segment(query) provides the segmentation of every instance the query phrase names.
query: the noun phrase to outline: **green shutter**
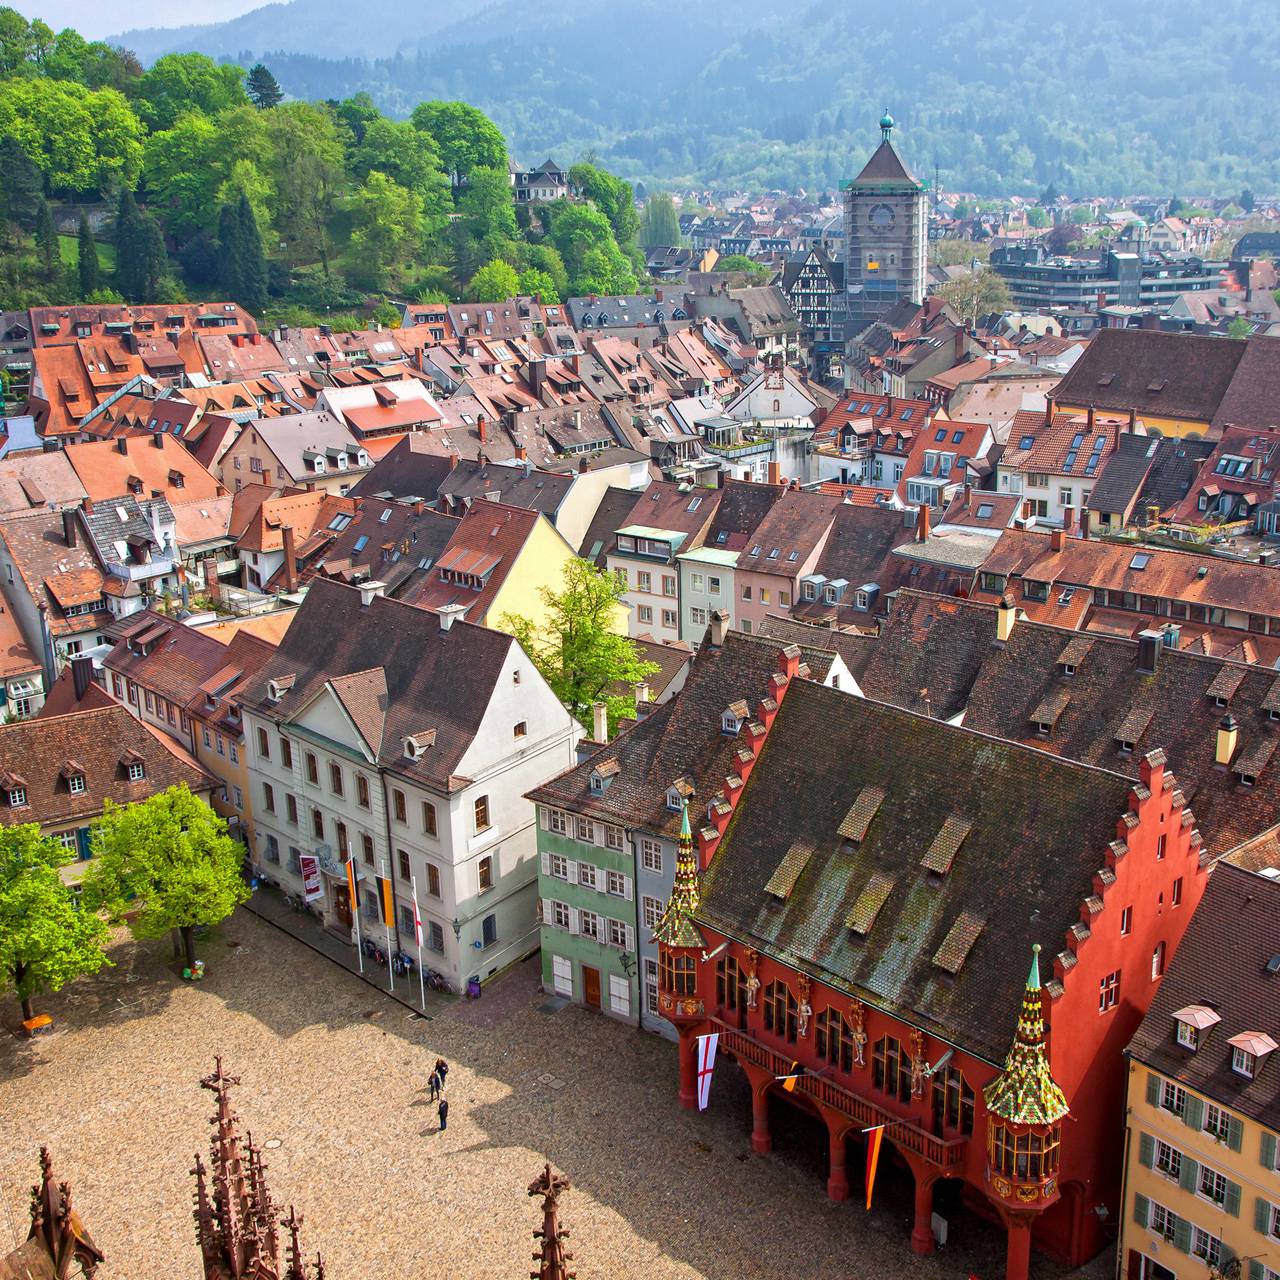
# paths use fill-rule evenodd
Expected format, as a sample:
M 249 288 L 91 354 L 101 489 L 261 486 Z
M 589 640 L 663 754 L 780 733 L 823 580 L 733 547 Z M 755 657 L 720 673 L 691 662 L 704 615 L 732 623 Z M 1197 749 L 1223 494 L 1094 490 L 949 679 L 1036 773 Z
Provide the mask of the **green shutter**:
M 1196 1161 L 1183 1153 L 1180 1170 L 1179 1185 L 1185 1190 L 1192 1191 L 1196 1190 L 1199 1167 Z
M 1261 1197 L 1255 1197 L 1255 1217 L 1254 1226 L 1259 1233 L 1266 1234 L 1269 1226 L 1270 1208 L 1268 1201 Z
M 1134 1222 L 1141 1227 L 1148 1226 L 1150 1204 L 1149 1199 L 1141 1194 L 1135 1194 L 1134 1207 Z
M 1242 1151 L 1243 1129 L 1243 1123 L 1233 1116 L 1229 1118 L 1228 1125 L 1227 1143 L 1232 1151 L 1238 1152 Z
M 1276 1135 L 1265 1131 L 1261 1134 L 1261 1144 L 1260 1161 L 1263 1166 L 1269 1170 L 1276 1170 L 1277 1140 Z
M 1148 1073 L 1147 1087 L 1146 1094 L 1147 1103 L 1152 1106 L 1158 1106 L 1161 1088 L 1160 1079 L 1153 1073 Z
M 1248 1265 L 1248 1280 L 1263 1280 L 1263 1265 L 1259 1259 L 1251 1258 Z
M 1182 1118 L 1185 1125 L 1199 1132 L 1203 1127 L 1204 1112 L 1205 1108 L 1203 1101 L 1197 1097 L 1187 1093 Z
M 1236 1258 L 1236 1254 L 1225 1241 L 1220 1241 L 1221 1258 L 1220 1259 L 1221 1265 L 1219 1269 L 1225 1274 L 1229 1266 Z
M 1180 1216 L 1175 1219 L 1173 1246 L 1183 1253 L 1188 1253 L 1190 1248 L 1191 1228 L 1190 1223 Z
M 1226 1190 L 1224 1205 L 1225 1211 L 1238 1218 L 1240 1211 L 1242 1189 L 1240 1185 L 1228 1180 Z
M 1154 1145 L 1154 1137 L 1143 1132 L 1140 1136 L 1139 1149 L 1139 1160 L 1144 1167 L 1149 1168 L 1153 1167 Z

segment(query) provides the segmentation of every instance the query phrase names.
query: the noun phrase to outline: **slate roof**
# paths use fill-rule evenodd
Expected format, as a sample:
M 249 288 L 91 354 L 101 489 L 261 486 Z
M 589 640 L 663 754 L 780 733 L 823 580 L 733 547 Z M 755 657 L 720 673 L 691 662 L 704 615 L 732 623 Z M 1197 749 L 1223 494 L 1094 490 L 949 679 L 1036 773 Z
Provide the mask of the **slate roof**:
M 395 595 L 410 578 L 426 573 L 439 557 L 459 524 L 458 518 L 428 509 L 419 510 L 412 504 L 385 501 L 367 496 L 360 504 L 358 512 L 335 535 L 317 565 L 317 572 L 349 582 L 376 580 L 386 583 L 388 593 Z
M 1268 1053 L 1252 1080 L 1232 1071 L 1230 1038 L 1245 1032 L 1262 1032 L 1280 1042 L 1280 967 L 1267 971 L 1280 950 L 1280 882 L 1228 864 L 1222 864 L 1210 877 L 1201 901 L 1128 1049 L 1134 1058 L 1222 1105 L 1275 1131 L 1280 1129 L 1280 1050 Z M 1222 1019 L 1201 1035 L 1201 1045 L 1193 1051 L 1177 1044 L 1174 1013 L 1196 1004 L 1210 1007 Z M 1223 945 L 1230 939 L 1230 963 L 1224 963 Z
M 786 491 L 780 486 L 725 478 L 718 508 L 705 536 L 705 545 L 730 551 L 742 550 Z
M 1231 426 L 1259 429 L 1280 425 L 1280 337 L 1256 336 L 1247 340 L 1230 382 L 1211 423 L 1216 429 Z
M 806 662 L 814 669 L 816 652 L 825 650 L 838 655 L 856 680 L 860 681 L 867 663 L 873 655 L 874 637 L 867 633 L 814 624 L 787 617 L 770 615 L 761 622 L 757 632 L 760 637 L 774 640 L 781 645 L 794 644 L 800 646 Z
M 1124 516 L 1131 510 L 1151 471 L 1161 443 L 1161 438 L 1126 433 L 1120 436 L 1115 450 L 1103 467 L 1091 492 L 1087 510 Z
M 14 808 L 5 801 L 0 806 L 0 824 L 13 825 L 25 822 L 66 823 L 93 818 L 101 813 L 105 797 L 119 804 L 132 803 L 183 782 L 194 792 L 211 790 L 216 783 L 189 754 L 133 717 L 125 707 L 114 703 L 111 707 L 78 711 L 69 715 L 42 717 L 0 725 L 0 770 L 14 776 L 26 792 L 27 806 Z M 85 792 L 72 794 L 62 769 L 69 760 L 82 767 L 87 784 Z M 145 778 L 129 782 L 127 753 L 135 753 L 143 759 Z
M 446 631 L 429 611 L 378 595 L 362 606 L 360 590 L 317 577 L 272 660 L 264 666 L 257 681 L 245 690 L 244 704 L 265 717 L 284 723 L 298 713 L 332 680 L 341 680 L 343 703 L 360 706 L 359 719 L 369 733 L 375 721 L 382 726 L 381 738 L 370 743 L 382 767 L 444 792 L 463 784 L 455 772 L 479 727 L 513 640 L 507 635 L 458 620 Z M 434 744 L 415 762 L 403 756 L 402 737 L 436 729 Z M 267 681 L 287 675 L 295 676 L 292 686 L 277 704 L 266 701 Z M 381 669 L 386 695 L 378 691 L 371 675 L 357 681 L 342 679 Z
M 699 920 L 988 1060 L 1002 1062 L 1023 995 L 1022 965 L 1010 961 L 1038 941 L 1054 953 L 1088 897 L 1119 819 L 1129 807 L 1130 780 L 798 680 L 784 698 L 755 768 L 703 881 Z M 986 922 L 955 977 L 941 971 L 932 958 L 965 912 Z M 921 866 L 921 857 L 953 816 L 972 823 L 945 877 Z M 763 887 L 797 841 L 815 848 L 785 903 L 766 895 Z M 884 792 L 862 842 L 842 841 L 837 829 L 866 788 Z M 856 933 L 847 921 L 872 890 L 879 897 L 890 886 L 872 920 L 869 901 Z
M 402 439 L 365 475 L 349 491 L 348 496 L 363 497 L 374 495 L 393 498 L 419 497 L 429 502 L 435 501 L 441 484 L 446 478 L 457 459 L 441 452 L 437 448 L 429 449 L 427 441 L 419 438 L 419 433 L 410 433 Z
M 678 778 L 687 777 L 694 783 L 690 801 L 695 813 L 720 788 L 741 742 L 722 730 L 722 712 L 733 703 L 744 698 L 754 713 L 769 690 L 769 677 L 780 668 L 781 643 L 730 631 L 721 646 L 704 643 L 695 657 L 681 692 L 580 764 L 529 794 L 531 799 L 674 838 L 680 833 L 680 814 L 666 808 L 666 792 Z M 599 796 L 590 790 L 590 773 L 600 765 L 616 761 L 620 768 L 605 792 Z
M 579 555 L 600 567 L 604 567 L 609 549 L 612 545 L 615 531 L 624 526 L 631 511 L 636 506 L 637 494 L 633 491 L 610 486 L 605 491 L 577 550 Z
M 1104 409 L 1186 419 L 1208 423 L 1214 419 L 1248 345 L 1215 337 L 1135 329 L 1104 329 L 1099 331 L 1056 389 L 1053 398 L 1059 404 L 1091 406 Z

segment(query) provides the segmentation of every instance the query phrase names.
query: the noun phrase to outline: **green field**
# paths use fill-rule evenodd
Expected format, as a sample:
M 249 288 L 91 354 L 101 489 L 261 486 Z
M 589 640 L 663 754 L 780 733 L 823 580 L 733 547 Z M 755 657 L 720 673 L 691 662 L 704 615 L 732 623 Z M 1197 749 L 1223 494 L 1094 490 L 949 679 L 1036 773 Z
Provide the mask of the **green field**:
M 78 236 L 60 234 L 58 237 L 61 260 L 65 266 L 75 267 L 78 263 Z M 114 271 L 116 263 L 115 246 L 100 241 L 96 243 L 100 269 L 105 272 Z

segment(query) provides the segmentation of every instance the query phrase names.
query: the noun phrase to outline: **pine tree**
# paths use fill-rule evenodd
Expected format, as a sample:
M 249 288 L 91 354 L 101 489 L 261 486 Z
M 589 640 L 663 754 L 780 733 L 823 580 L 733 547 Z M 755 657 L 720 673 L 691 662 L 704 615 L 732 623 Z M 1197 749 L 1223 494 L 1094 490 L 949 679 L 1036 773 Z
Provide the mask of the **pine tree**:
M 40 268 L 46 279 L 52 281 L 58 271 L 60 259 L 58 238 L 50 207 L 47 201 L 42 197 L 39 202 L 35 227 L 35 240 Z
M 262 110 L 271 108 L 279 104 L 283 98 L 283 94 L 275 77 L 263 64 L 258 63 L 248 73 L 246 84 L 248 94 L 255 107 Z
M 83 299 L 87 299 L 99 289 L 101 280 L 96 242 L 87 216 L 82 215 L 80 222 L 78 236 L 78 267 L 80 292 Z
M 218 245 L 218 285 L 225 298 L 233 300 L 237 299 L 243 287 L 241 237 L 241 226 L 236 206 L 229 202 L 222 205 L 219 214 L 217 239 Z
M 267 268 L 260 235 L 253 209 L 246 195 L 242 192 L 236 214 L 239 231 L 239 246 L 241 255 L 240 278 L 240 295 L 234 299 L 252 313 L 261 314 L 267 304 Z
M 43 180 L 40 172 L 14 137 L 6 136 L 0 140 L 0 219 L 7 227 L 14 226 L 30 234 L 34 229 L 43 190 Z
M 119 290 L 128 301 L 146 303 L 156 301 L 167 269 L 168 261 L 163 235 L 155 218 L 141 212 L 131 191 L 124 189 L 121 193 L 117 222 L 117 261 L 116 280 Z

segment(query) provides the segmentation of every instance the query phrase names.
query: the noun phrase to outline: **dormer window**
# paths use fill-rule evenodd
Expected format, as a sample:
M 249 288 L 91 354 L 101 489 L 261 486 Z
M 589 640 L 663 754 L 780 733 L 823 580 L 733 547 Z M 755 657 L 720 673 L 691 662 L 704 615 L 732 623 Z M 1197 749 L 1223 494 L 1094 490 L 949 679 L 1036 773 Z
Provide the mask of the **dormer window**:
M 268 700 L 273 703 L 278 703 L 292 687 L 296 678 L 294 674 L 290 674 L 267 680 L 267 692 Z
M 673 787 L 668 789 L 666 796 L 666 806 L 669 811 L 678 812 L 681 810 L 681 795 L 677 788 Z
M 8 790 L 8 803 L 11 808 L 21 808 L 26 806 L 27 802 L 26 791 L 24 787 L 14 787 Z
M 1255 1078 L 1261 1068 L 1264 1057 L 1277 1048 L 1277 1042 L 1265 1033 L 1256 1031 L 1247 1031 L 1231 1038 L 1228 1042 L 1232 1050 L 1232 1069 L 1234 1073 L 1249 1079 Z
M 406 759 L 413 761 L 418 761 L 424 756 L 429 748 L 434 745 L 436 734 L 435 729 L 404 736 L 402 743 L 403 754 Z
M 129 762 L 127 769 L 127 774 L 129 782 L 136 782 L 144 780 L 146 775 L 145 770 L 145 762 L 136 760 Z
M 87 782 L 84 774 L 80 773 L 76 773 L 68 776 L 68 789 L 71 794 L 76 795 L 85 793 L 87 790 Z
M 1219 1014 L 1206 1006 L 1188 1006 L 1173 1013 L 1176 1028 L 1175 1037 L 1178 1044 L 1183 1047 L 1195 1051 L 1199 1049 L 1208 1033 L 1220 1020 Z
M 1257 1060 L 1254 1054 L 1235 1046 L 1232 1052 L 1232 1071 L 1247 1078 L 1253 1078 L 1256 1073 Z

